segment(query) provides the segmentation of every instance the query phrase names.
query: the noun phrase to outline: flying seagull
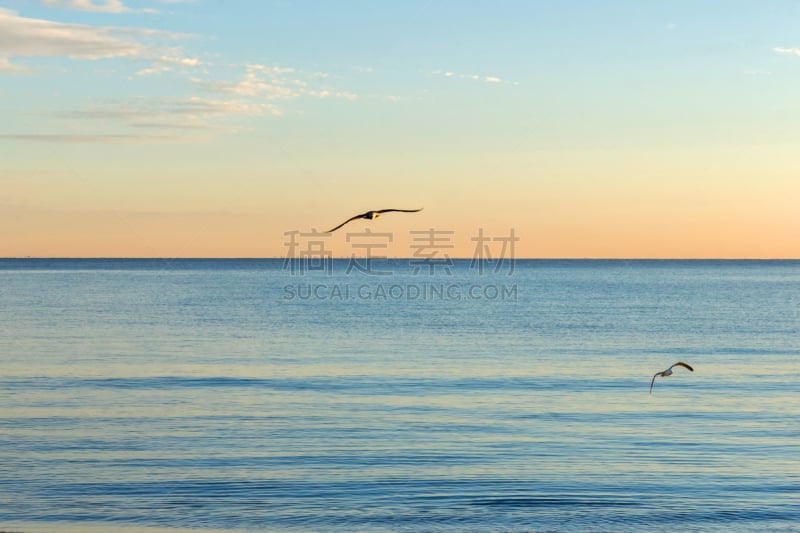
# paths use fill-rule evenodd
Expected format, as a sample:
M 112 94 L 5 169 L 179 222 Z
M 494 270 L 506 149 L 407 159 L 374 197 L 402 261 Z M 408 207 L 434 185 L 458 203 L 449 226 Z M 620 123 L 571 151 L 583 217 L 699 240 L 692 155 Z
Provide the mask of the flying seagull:
M 326 233 L 331 233 L 335 231 L 350 222 L 357 219 L 362 219 L 373 220 L 381 215 L 381 214 L 389 212 L 417 212 L 422 210 L 422 208 L 413 210 L 399 209 L 385 209 L 373 211 L 368 211 L 362 214 L 356 215 L 350 218 L 332 229 L 327 231 Z
M 650 394 L 652 394 L 652 390 L 654 382 L 657 377 L 667 377 L 672 375 L 673 371 L 672 369 L 676 366 L 681 366 L 693 372 L 693 368 L 689 365 L 683 362 L 677 362 L 664 371 L 656 373 L 653 377 L 651 381 L 650 390 Z

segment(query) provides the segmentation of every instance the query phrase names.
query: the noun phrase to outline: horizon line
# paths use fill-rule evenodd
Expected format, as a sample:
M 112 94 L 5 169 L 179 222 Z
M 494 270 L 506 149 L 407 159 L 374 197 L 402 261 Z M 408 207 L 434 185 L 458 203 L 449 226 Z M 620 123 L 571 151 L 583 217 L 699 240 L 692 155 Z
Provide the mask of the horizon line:
M 800 257 L 646 257 L 516 257 L 512 258 L 483 259 L 489 261 L 499 260 L 510 261 L 520 260 L 565 261 L 573 260 L 578 261 L 800 261 Z M 151 256 L 144 257 L 128 256 L 0 256 L 0 260 L 283 260 L 292 259 L 299 260 L 304 258 L 268 257 L 259 256 L 217 257 L 191 256 L 187 257 Z M 410 256 L 406 257 L 388 257 L 372 256 L 372 260 L 415 260 L 436 259 L 469 260 L 482 259 L 473 257 L 423 258 Z M 333 260 L 368 259 L 364 256 L 344 256 L 327 258 Z M 320 258 L 306 258 L 313 260 Z

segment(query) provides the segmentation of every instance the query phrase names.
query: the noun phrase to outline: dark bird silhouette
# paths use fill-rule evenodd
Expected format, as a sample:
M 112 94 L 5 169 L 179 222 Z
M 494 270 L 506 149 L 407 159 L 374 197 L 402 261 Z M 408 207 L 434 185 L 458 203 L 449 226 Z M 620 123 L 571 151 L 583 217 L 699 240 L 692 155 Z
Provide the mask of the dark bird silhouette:
M 335 231 L 350 222 L 357 219 L 362 219 L 373 220 L 381 215 L 381 214 L 389 212 L 408 212 L 408 213 L 421 211 L 422 208 L 413 210 L 397 209 L 385 209 L 372 211 L 368 211 L 362 214 L 356 215 L 348 219 L 332 229 L 327 231 L 327 233 L 331 233 Z
M 656 373 L 653 377 L 651 381 L 650 388 L 650 394 L 652 394 L 652 390 L 654 382 L 657 377 L 667 377 L 672 375 L 673 371 L 672 369 L 676 366 L 681 366 L 693 372 L 693 368 L 689 365 L 683 362 L 677 362 L 664 371 Z

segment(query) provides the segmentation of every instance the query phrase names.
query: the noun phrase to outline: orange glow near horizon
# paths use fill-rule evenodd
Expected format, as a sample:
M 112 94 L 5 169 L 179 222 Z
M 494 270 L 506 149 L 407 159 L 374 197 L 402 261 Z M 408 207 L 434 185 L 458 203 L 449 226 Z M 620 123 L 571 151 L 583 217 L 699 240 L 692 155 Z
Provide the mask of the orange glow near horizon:
M 654 211 L 642 213 L 621 211 L 613 215 L 582 211 L 560 220 L 547 211 L 516 223 L 513 217 L 495 219 L 486 224 L 462 222 L 456 224 L 435 215 L 419 222 L 409 219 L 355 221 L 323 240 L 334 257 L 364 256 L 365 251 L 353 245 L 358 242 L 375 245 L 372 256 L 411 257 L 414 253 L 411 231 L 450 231 L 443 237 L 452 248 L 440 248 L 437 257 L 474 257 L 478 230 L 483 228 L 486 238 L 507 238 L 512 227 L 519 239 L 515 246 L 516 258 L 800 258 L 800 238 L 792 206 L 785 206 L 784 212 L 772 212 L 769 218 L 756 211 L 747 215 L 724 212 L 683 213 L 678 218 Z M 2 257 L 285 257 L 288 252 L 286 231 L 309 232 L 313 228 L 287 224 L 283 227 L 270 215 L 196 214 L 154 214 L 48 213 L 35 216 L 16 215 L 2 221 L 4 232 Z M 351 237 L 347 243 L 347 234 L 362 234 L 366 229 L 376 234 L 389 233 L 393 239 Z M 415 242 L 421 247 L 425 240 Z
M 364 255 L 345 238 L 347 232 L 391 232 L 394 239 L 387 248 L 373 250 L 373 255 L 412 257 L 410 231 L 452 231 L 451 248 L 439 251 L 454 257 L 473 257 L 478 228 L 493 236 L 505 236 L 513 228 L 519 238 L 514 256 L 521 258 L 800 258 L 800 182 L 794 178 L 800 170 L 787 149 L 756 149 L 707 153 L 699 160 L 698 151 L 674 151 L 676 162 L 651 170 L 664 154 L 621 150 L 616 153 L 557 152 L 504 159 L 506 166 L 492 169 L 462 166 L 433 180 L 402 178 L 406 169 L 372 183 L 358 176 L 341 180 L 301 182 L 231 177 L 222 184 L 202 176 L 143 186 L 127 177 L 115 182 L 102 182 L 103 171 L 86 172 L 80 181 L 68 182 L 55 170 L 26 180 L 6 172 L 0 197 L 0 257 L 286 257 L 286 231 L 324 231 L 355 214 L 371 209 L 424 207 L 420 213 L 389 213 L 373 221 L 355 220 L 324 241 L 335 258 Z M 158 173 L 157 164 L 145 173 Z M 325 170 L 311 169 L 316 176 Z

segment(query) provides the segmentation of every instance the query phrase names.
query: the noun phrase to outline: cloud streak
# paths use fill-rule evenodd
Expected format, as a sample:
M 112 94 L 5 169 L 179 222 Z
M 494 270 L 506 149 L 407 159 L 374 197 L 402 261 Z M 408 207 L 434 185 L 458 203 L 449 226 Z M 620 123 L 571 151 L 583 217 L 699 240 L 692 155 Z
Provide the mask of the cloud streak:
M 199 64 L 199 60 L 185 57 L 175 48 L 171 48 L 166 51 L 160 47 L 149 44 L 150 40 L 167 41 L 175 41 L 188 38 L 189 35 L 159 30 L 139 28 L 122 28 L 110 26 L 94 26 L 23 17 L 10 10 L 0 8 L 0 72 L 10 72 L 13 68 L 18 69 L 26 67 L 11 63 L 9 58 L 22 57 L 67 57 L 72 59 L 95 60 L 117 58 L 152 61 L 157 64 L 171 63 L 190 66 Z
M 198 140 L 208 138 L 210 134 L 231 133 L 241 131 L 242 127 L 230 122 L 236 118 L 280 115 L 281 111 L 269 103 L 257 103 L 196 97 L 174 98 L 137 97 L 128 99 L 107 101 L 85 108 L 55 113 L 54 118 L 67 121 L 69 129 L 80 123 L 83 129 L 96 130 L 91 133 L 64 131 L 52 133 L 0 133 L 0 140 L 28 142 L 123 144 L 140 143 L 153 143 Z
M 122 60 L 136 66 L 125 74 L 128 78 L 154 76 L 173 71 L 182 73 L 202 95 L 113 98 L 93 98 L 88 106 L 71 108 L 47 115 L 56 120 L 51 128 L 35 130 L 0 131 L 0 139 L 10 141 L 117 144 L 199 139 L 211 135 L 237 132 L 247 128 L 240 125 L 256 117 L 272 117 L 282 115 L 284 111 L 277 105 L 296 99 L 358 100 L 360 95 L 335 86 L 333 80 L 339 78 L 323 72 L 297 70 L 286 66 L 257 64 L 215 65 L 186 54 L 176 42 L 198 36 L 161 30 L 135 27 L 102 26 L 62 22 L 20 16 L 16 11 L 0 8 L 0 75 L 34 73 L 38 70 L 25 64 L 25 58 L 47 57 L 77 60 Z M 48 0 L 45 5 L 87 10 L 88 3 L 103 12 L 127 12 L 123 1 L 71 0 Z
M 219 130 L 230 131 L 231 127 L 224 124 L 226 118 L 234 116 L 244 116 L 248 117 L 268 115 L 280 115 L 280 111 L 271 104 L 263 103 L 251 103 L 234 100 L 222 100 L 197 97 L 181 98 L 145 98 L 141 97 L 118 101 L 110 101 L 100 106 L 59 113 L 57 117 L 75 120 L 116 121 L 120 126 L 137 128 Z
M 131 8 L 124 5 L 121 0 L 41 0 L 44 5 L 50 7 L 54 7 L 82 11 L 104 13 L 132 13 L 136 12 L 145 13 L 158 13 L 158 10 L 148 8 L 136 9 Z
M 150 67 L 143 68 L 136 72 L 136 76 L 145 76 L 158 74 L 174 70 L 174 66 L 191 67 L 197 67 L 203 64 L 198 58 L 193 58 L 163 55 L 153 59 L 152 64 Z
M 0 57 L 0 74 L 6 73 L 7 74 L 13 74 L 28 73 L 32 71 L 29 68 L 24 66 L 10 63 L 9 59 L 5 57 Z
M 772 49 L 777 53 L 786 54 L 800 56 L 800 48 L 795 47 L 791 48 L 785 48 L 777 47 Z
M 321 80 L 326 80 L 330 75 L 321 72 L 305 73 L 292 68 L 276 66 L 268 66 L 257 64 L 249 64 L 244 67 L 245 71 L 241 78 L 235 81 L 192 79 L 197 85 L 211 92 L 226 93 L 244 97 L 249 97 L 267 100 L 288 100 L 302 97 L 342 99 L 352 101 L 358 99 L 358 94 L 325 86 L 320 86 Z
M 65 134 L 0 134 L 0 140 L 7 141 L 58 143 L 124 144 L 137 143 L 146 143 L 181 140 L 176 136 L 155 135 L 115 134 L 83 134 L 67 133 Z
M 301 94 L 300 90 L 305 83 L 298 80 L 287 79 L 285 75 L 294 73 L 294 69 L 279 67 L 268 67 L 256 64 L 251 64 L 245 66 L 245 72 L 242 78 L 235 82 L 218 80 L 209 81 L 195 78 L 193 81 L 198 85 L 209 91 L 227 93 L 243 96 L 258 96 L 271 100 L 295 98 Z
M 506 80 L 499 77 L 490 75 L 470 74 L 457 73 L 452 71 L 442 70 L 437 70 L 432 72 L 433 75 L 447 78 L 456 79 L 472 80 L 475 81 L 492 84 L 506 84 L 519 85 L 518 82 Z

